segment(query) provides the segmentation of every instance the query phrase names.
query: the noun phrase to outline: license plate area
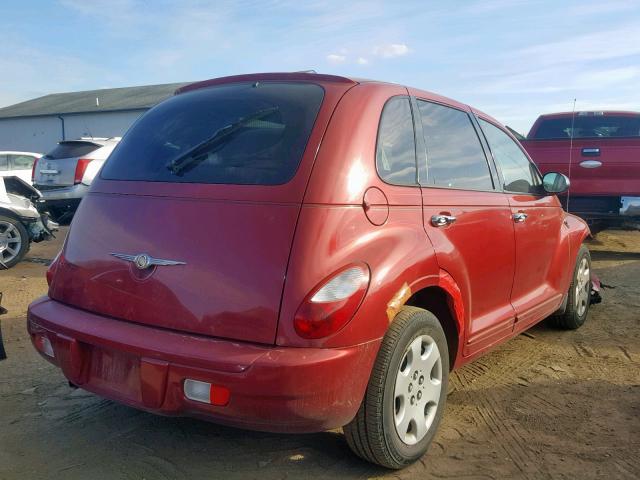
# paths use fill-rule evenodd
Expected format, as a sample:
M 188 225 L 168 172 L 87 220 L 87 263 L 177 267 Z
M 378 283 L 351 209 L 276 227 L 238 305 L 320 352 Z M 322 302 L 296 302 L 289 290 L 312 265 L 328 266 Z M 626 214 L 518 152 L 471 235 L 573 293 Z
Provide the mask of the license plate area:
M 139 402 L 141 400 L 140 377 L 140 361 L 138 357 L 117 351 L 93 347 L 91 350 L 91 364 L 89 378 L 89 384 L 99 390 L 106 392 L 112 392 L 114 396 L 121 398 Z

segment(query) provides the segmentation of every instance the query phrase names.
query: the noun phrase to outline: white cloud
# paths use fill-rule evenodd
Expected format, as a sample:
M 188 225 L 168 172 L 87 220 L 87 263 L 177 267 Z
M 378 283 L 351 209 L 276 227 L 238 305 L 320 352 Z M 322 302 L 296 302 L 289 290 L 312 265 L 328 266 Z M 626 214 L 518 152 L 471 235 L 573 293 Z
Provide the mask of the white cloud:
M 540 65 L 552 66 L 567 63 L 574 63 L 621 58 L 640 54 L 640 29 L 637 24 L 620 25 L 614 29 L 569 37 L 559 41 L 535 45 L 522 49 L 515 54 L 521 64 L 530 64 L 534 62 Z
M 357 64 L 362 65 L 366 65 L 369 63 L 368 59 L 367 59 L 363 57 L 358 57 L 356 61 Z
M 336 64 L 344 63 L 345 62 L 347 58 L 345 55 L 334 54 L 330 54 L 326 56 L 326 58 L 329 63 Z
M 406 44 L 386 44 L 374 48 L 372 53 L 377 56 L 384 58 L 391 58 L 401 56 L 408 54 L 410 50 Z

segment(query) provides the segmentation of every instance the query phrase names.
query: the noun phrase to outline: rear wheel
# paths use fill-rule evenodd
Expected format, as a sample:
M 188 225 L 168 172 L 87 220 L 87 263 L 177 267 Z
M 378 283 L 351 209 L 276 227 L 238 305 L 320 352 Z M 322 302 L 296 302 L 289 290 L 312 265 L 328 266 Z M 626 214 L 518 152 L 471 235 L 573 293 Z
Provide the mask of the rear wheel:
M 19 262 L 20 262 L 27 252 L 29 247 L 29 239 L 27 230 L 20 221 L 10 217 L 0 215 L 0 269 L 7 269 L 12 267 Z
M 419 459 L 427 450 L 434 436 L 443 414 L 446 396 L 449 368 L 449 355 L 445 334 L 436 317 L 428 311 L 413 307 L 404 307 L 391 324 L 383 340 L 369 383 L 365 396 L 355 418 L 343 428 L 349 446 L 361 458 L 388 468 L 399 469 Z
M 576 329 L 583 325 L 586 320 L 589 309 L 591 297 L 591 258 L 588 250 L 586 246 L 582 245 L 578 253 L 572 281 L 568 293 L 566 309 L 563 313 L 552 316 L 550 320 L 556 327 L 564 329 Z

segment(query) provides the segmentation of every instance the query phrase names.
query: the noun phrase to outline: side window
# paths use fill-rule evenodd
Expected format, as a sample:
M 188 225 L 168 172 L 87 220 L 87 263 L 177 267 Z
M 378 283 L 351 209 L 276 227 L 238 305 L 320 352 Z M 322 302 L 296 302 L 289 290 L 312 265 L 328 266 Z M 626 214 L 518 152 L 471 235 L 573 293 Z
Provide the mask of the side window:
M 29 170 L 32 168 L 34 161 L 34 157 L 25 155 L 9 155 L 9 160 L 11 165 L 10 169 L 21 170 Z
M 7 155 L 4 155 L 0 154 L 0 171 L 4 171 L 8 170 L 8 159 Z
M 535 194 L 540 194 L 541 179 L 537 170 L 520 148 L 507 134 L 497 127 L 485 120 L 479 119 L 479 121 L 486 137 L 494 158 L 500 169 L 504 184 L 504 189 L 511 192 Z
M 421 118 L 427 153 L 427 178 L 425 182 L 420 182 L 427 186 L 433 186 L 477 190 L 493 190 L 494 188 L 488 163 L 476 131 L 468 114 L 460 110 L 429 102 L 419 100 L 418 105 Z
M 381 178 L 388 183 L 399 185 L 417 185 L 415 146 L 413 119 L 409 99 L 405 97 L 394 97 L 388 101 L 384 107 L 381 117 L 378 134 L 376 154 L 376 167 Z

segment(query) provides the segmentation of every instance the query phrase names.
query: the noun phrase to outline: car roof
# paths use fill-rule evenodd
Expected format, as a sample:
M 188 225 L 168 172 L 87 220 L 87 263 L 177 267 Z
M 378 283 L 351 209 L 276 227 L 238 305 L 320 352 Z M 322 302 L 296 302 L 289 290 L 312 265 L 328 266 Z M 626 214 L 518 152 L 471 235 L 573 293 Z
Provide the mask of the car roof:
M 325 83 L 337 83 L 354 86 L 358 84 L 373 84 L 401 86 L 408 89 L 412 95 L 419 96 L 426 99 L 460 108 L 466 111 L 470 108 L 473 112 L 493 121 L 501 125 L 501 123 L 481 111 L 472 108 L 467 105 L 450 98 L 428 91 L 414 88 L 396 83 L 356 77 L 352 77 L 323 74 L 312 72 L 270 72 L 266 73 L 255 73 L 230 76 L 215 78 L 194 83 L 183 86 L 176 90 L 175 94 L 179 94 L 211 86 L 224 84 L 241 82 L 278 80 L 299 81 L 315 82 L 320 84 Z
M 19 155 L 23 155 L 36 156 L 40 157 L 44 155 L 43 154 L 34 152 L 20 151 L 14 151 L 2 150 L 1 152 L 0 150 L 0 155 L 8 154 Z
M 540 118 L 548 119 L 553 118 L 563 118 L 570 117 L 575 114 L 577 116 L 616 116 L 635 117 L 640 116 L 640 112 L 629 111 L 603 110 L 597 111 L 586 111 L 566 112 L 551 113 L 545 114 L 540 115 Z

